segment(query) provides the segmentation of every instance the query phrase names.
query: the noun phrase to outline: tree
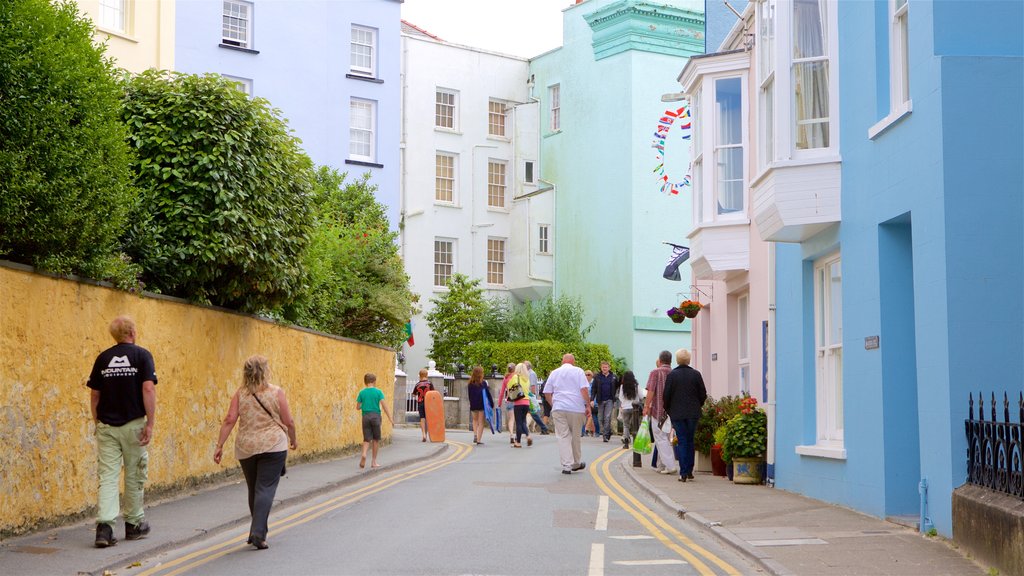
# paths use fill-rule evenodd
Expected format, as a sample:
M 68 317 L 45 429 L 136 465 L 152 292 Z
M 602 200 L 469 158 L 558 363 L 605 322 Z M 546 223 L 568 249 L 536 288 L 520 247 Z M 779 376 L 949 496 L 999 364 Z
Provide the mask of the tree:
M 156 289 L 189 299 L 254 312 L 276 309 L 301 294 L 304 276 L 301 261 L 310 233 L 310 198 L 313 188 L 312 164 L 278 112 L 265 99 L 251 99 L 230 80 L 213 73 L 201 76 L 151 70 L 131 78 L 126 84 L 123 117 L 138 155 L 134 168 L 143 201 L 133 216 L 125 247 L 144 265 L 146 281 Z
M 470 344 L 480 339 L 482 328 L 482 318 L 486 309 L 486 305 L 479 279 L 471 280 L 463 274 L 453 274 L 447 284 L 447 291 L 437 298 L 431 300 L 435 307 L 425 316 L 432 333 L 433 343 L 429 354 L 439 367 L 450 367 L 465 359 L 466 350 Z
M 310 243 L 302 259 L 307 275 L 307 290 L 287 314 L 298 324 L 326 332 L 390 346 L 397 346 L 404 341 L 404 325 L 416 311 L 413 307 L 417 297 L 410 291 L 408 279 L 395 242 L 398 233 L 390 232 L 385 207 L 375 199 L 376 186 L 368 184 L 368 175 L 350 183 L 345 183 L 346 175 L 326 167 L 320 167 L 316 173 L 312 217 L 313 229 Z
M 129 168 L 132 156 L 125 140 L 125 129 L 119 117 L 121 91 L 113 63 L 104 56 L 104 47 L 92 44 L 92 24 L 78 14 L 74 3 L 53 3 L 48 0 L 6 0 L 0 3 L 0 206 L 0 257 L 20 261 L 59 273 L 74 273 L 131 284 L 134 270 L 118 253 L 117 239 L 137 198 Z
M 555 298 L 548 298 L 533 302 L 529 301 L 518 307 L 510 305 L 507 300 L 500 299 L 487 300 L 488 307 L 483 316 L 482 338 L 486 340 L 497 342 L 531 342 L 549 340 L 572 344 L 584 342 L 594 323 L 584 324 L 585 311 L 580 300 L 566 296 Z

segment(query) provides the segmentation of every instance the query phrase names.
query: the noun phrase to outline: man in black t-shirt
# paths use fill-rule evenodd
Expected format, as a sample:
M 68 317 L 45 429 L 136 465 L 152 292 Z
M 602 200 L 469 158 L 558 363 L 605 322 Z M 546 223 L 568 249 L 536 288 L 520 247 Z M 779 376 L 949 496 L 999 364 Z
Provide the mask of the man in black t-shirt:
M 120 316 L 111 322 L 109 330 L 117 344 L 101 353 L 96 359 L 87 384 L 91 391 L 91 413 L 96 426 L 97 454 L 99 483 L 97 524 L 95 546 L 102 548 L 116 544 L 117 540 L 113 535 L 113 527 L 119 512 L 119 482 L 122 464 L 125 472 L 125 540 L 135 540 L 146 536 L 151 528 L 144 520 L 143 503 L 144 485 L 148 477 L 148 453 L 146 447 L 152 439 L 155 418 L 157 377 L 152 356 L 149 351 L 135 344 L 136 330 L 134 322 L 126 316 Z

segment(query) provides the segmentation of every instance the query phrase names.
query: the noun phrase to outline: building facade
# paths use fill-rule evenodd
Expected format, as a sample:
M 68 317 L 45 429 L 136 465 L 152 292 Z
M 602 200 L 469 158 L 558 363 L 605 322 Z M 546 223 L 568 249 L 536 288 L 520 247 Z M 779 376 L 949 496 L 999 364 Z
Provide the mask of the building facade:
M 695 163 L 696 223 L 726 215 L 738 221 L 697 227 L 692 236 L 695 274 L 701 279 L 721 273 L 729 295 L 744 281 L 736 251 L 749 246 L 749 301 L 767 327 L 767 398 L 774 407 L 772 436 L 775 484 L 780 487 L 882 517 L 924 519 L 946 537 L 952 534 L 951 493 L 966 480 L 968 393 L 1019 393 L 1024 359 L 1024 179 L 1022 43 L 1015 26 L 1024 16 L 1020 3 L 797 0 L 764 0 L 754 3 L 739 33 L 751 40 L 687 67 L 681 79 L 694 97 Z M 764 250 L 752 236 L 747 244 L 734 237 L 744 226 L 728 196 L 740 174 L 727 171 L 737 147 L 743 151 L 743 198 L 751 234 L 767 242 L 768 284 L 755 278 L 754 269 L 764 269 Z M 718 283 L 706 322 L 718 334 Z M 743 327 L 730 319 L 723 330 L 731 341 Z M 734 126 L 736 82 L 739 78 L 739 130 Z M 921 481 L 929 485 L 927 510 L 921 508 Z M 709 164 L 707 154 L 715 154 L 715 174 L 699 167 Z M 727 318 L 741 309 L 729 298 Z
M 371 184 L 377 185 L 377 199 L 386 206 L 390 225 L 397 230 L 399 205 L 400 0 L 368 0 L 283 2 L 260 0 L 191 0 L 177 3 L 175 70 L 188 73 L 218 73 L 236 80 L 248 94 L 268 99 L 283 115 L 313 162 L 349 173 L 350 180 L 369 172 Z
M 414 293 L 419 294 L 422 312 L 413 319 L 414 346 L 405 345 L 405 369 L 411 374 L 427 365 L 432 339 L 425 317 L 433 307 L 432 301 L 446 292 L 448 279 L 457 273 L 479 281 L 489 298 L 503 298 L 514 304 L 551 295 L 556 231 L 552 188 L 541 180 L 538 125 L 538 103 L 531 99 L 527 60 L 448 43 L 405 23 L 402 36 L 402 254 Z M 450 371 L 452 367 L 438 366 L 439 370 Z
M 679 90 L 670 80 L 689 57 L 704 52 L 703 1 L 654 3 L 631 0 L 587 0 L 564 10 L 563 46 L 530 60 L 533 97 L 540 101 L 541 178 L 555 188 L 555 294 L 579 298 L 595 326 L 588 339 L 608 344 L 614 355 L 622 357 L 642 376 L 653 367 L 659 351 L 690 346 L 690 321 L 675 325 L 665 312 L 691 294 L 688 265 L 681 267 L 681 281 L 673 282 L 661 277 L 672 250 L 665 242 L 683 244 L 690 225 L 691 203 L 686 179 L 689 154 L 681 103 L 662 101 L 661 95 Z
M 173 69 L 175 62 L 176 0 L 80 0 L 78 4 L 80 11 L 91 19 L 96 27 L 94 36 L 96 41 L 107 44 L 107 55 L 113 58 L 118 66 L 128 71 L 138 73 L 150 68 L 163 69 Z

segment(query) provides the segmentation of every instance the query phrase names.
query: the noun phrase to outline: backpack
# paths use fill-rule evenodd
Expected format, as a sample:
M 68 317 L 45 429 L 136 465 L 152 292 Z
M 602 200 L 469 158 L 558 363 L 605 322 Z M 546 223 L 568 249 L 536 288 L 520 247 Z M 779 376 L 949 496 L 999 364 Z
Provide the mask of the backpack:
M 509 401 L 516 401 L 526 397 L 518 378 L 514 378 L 509 381 L 506 390 L 506 399 Z

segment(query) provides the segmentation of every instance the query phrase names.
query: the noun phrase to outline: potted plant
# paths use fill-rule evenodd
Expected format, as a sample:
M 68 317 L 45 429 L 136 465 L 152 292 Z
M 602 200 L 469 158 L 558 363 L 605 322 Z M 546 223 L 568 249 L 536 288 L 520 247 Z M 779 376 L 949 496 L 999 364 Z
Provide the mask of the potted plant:
M 761 484 L 761 465 L 767 446 L 767 417 L 765 412 L 757 406 L 757 399 L 746 396 L 740 403 L 740 412 L 727 423 L 722 452 L 724 460 L 733 464 L 734 482 L 741 484 Z
M 725 440 L 726 426 L 722 426 L 714 431 L 714 443 L 711 448 L 711 459 L 713 475 L 723 477 L 727 476 L 727 465 L 722 455 L 722 447 Z
M 671 307 L 666 313 L 674 323 L 682 323 L 687 317 L 684 312 L 676 307 Z
M 697 301 L 687 299 L 680 303 L 678 307 L 687 318 L 695 318 L 703 306 Z

